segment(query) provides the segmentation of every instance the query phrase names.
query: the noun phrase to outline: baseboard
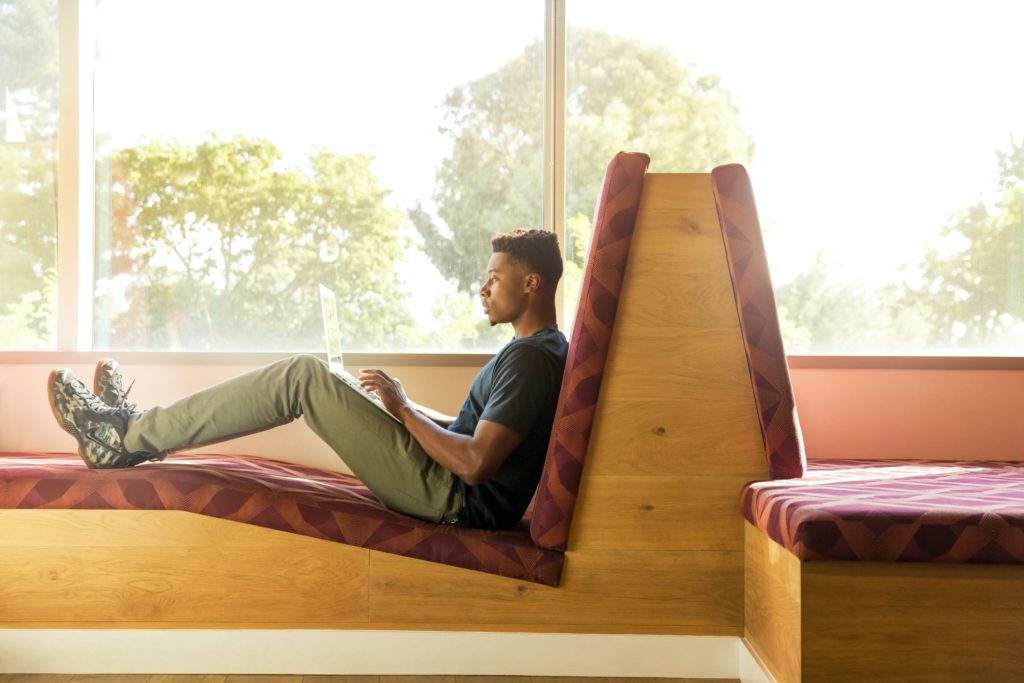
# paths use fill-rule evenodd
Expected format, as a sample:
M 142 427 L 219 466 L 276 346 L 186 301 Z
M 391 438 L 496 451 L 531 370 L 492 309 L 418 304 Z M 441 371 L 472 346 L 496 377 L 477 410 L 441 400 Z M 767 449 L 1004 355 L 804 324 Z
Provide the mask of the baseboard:
M 742 683 L 778 683 L 745 639 L 738 639 L 738 653 L 739 677 Z
M 293 630 L 92 629 L 0 629 L 0 673 L 167 673 L 320 674 L 594 676 L 702 678 L 739 679 L 743 670 L 753 672 L 742 676 L 744 683 L 771 683 L 769 678 L 755 678 L 746 647 L 738 637 L 446 632 Z

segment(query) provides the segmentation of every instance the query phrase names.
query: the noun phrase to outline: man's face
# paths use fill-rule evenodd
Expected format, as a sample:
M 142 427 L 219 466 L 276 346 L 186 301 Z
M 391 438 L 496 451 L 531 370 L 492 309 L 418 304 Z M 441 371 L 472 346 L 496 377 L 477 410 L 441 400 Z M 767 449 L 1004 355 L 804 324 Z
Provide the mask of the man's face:
M 506 322 L 513 322 L 526 310 L 529 290 L 528 274 L 522 265 L 510 262 L 508 254 L 499 252 L 492 254 L 487 265 L 487 278 L 480 290 L 484 311 L 491 325 Z

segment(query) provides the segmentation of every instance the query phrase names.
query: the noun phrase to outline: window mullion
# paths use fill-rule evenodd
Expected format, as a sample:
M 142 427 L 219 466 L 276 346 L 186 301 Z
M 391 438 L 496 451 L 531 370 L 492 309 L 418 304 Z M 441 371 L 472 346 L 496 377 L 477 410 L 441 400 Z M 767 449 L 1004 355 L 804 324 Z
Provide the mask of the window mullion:
M 92 79 L 94 44 L 91 28 L 92 0 L 59 0 L 59 108 L 57 186 L 57 346 L 59 351 L 82 351 L 91 349 L 92 327 L 92 298 L 94 197 L 93 188 L 94 170 L 92 148 Z
M 545 81 L 545 129 L 544 228 L 555 232 L 559 239 L 564 260 L 566 253 L 567 238 L 565 230 L 565 146 L 564 142 L 565 126 L 565 57 L 566 51 L 565 0 L 546 0 L 545 53 L 546 76 Z M 556 294 L 556 311 L 558 324 L 564 327 L 564 293 L 562 280 Z

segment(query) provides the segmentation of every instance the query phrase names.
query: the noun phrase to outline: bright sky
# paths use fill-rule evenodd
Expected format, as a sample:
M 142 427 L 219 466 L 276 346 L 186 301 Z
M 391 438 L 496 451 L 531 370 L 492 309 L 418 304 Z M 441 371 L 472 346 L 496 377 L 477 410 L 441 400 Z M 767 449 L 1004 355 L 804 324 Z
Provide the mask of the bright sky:
M 537 0 L 470 0 L 359 2 L 328 0 L 178 0 L 160 3 L 131 0 L 101 0 L 96 17 L 99 58 L 96 71 L 96 131 L 109 132 L 116 148 L 159 134 L 192 143 L 209 134 L 263 136 L 274 142 L 293 161 L 299 161 L 316 145 L 344 153 L 367 153 L 377 157 L 374 166 L 397 207 L 409 208 L 417 199 L 430 208 L 436 170 L 451 145 L 437 130 L 442 121 L 440 106 L 451 89 L 495 71 L 544 33 L 544 2 Z M 412 253 L 403 272 L 408 277 L 409 311 L 422 329 L 434 327 L 431 310 L 438 293 L 453 290 L 420 252 Z
M 491 73 L 544 34 L 544 3 L 533 0 L 536 12 L 523 12 L 524 0 L 466 0 L 374 2 L 233 0 L 178 0 L 160 3 L 131 0 L 101 0 L 98 17 L 100 60 L 97 70 L 97 130 L 109 129 L 117 146 L 163 131 L 190 142 L 211 132 L 265 136 L 296 159 L 316 145 L 347 153 L 368 153 L 377 156 L 377 170 L 401 207 L 432 194 L 435 169 L 449 149 L 437 131 L 442 100 L 453 87 Z
M 569 24 L 603 29 L 669 46 L 683 62 L 721 76 L 757 145 L 751 172 L 777 284 L 788 280 L 822 248 L 844 263 L 846 272 L 872 284 L 887 280 L 898 265 L 912 259 L 956 208 L 966 206 L 990 188 L 996 172 L 995 150 L 1007 148 L 1011 134 L 1024 139 L 1024 88 L 1019 88 L 1020 29 L 1024 24 L 1024 3 L 1002 0 L 940 2 L 864 0 L 842 6 L 836 2 L 725 0 L 633 0 L 626 12 L 620 0 L 568 0 Z M 430 198 L 436 168 L 448 149 L 438 131 L 441 101 L 452 87 L 490 73 L 544 33 L 542 0 L 452 0 L 387 2 L 188 0 L 164 3 L 102 0 L 99 11 L 101 61 L 97 70 L 97 130 L 109 129 L 118 146 L 161 132 L 190 142 L 212 131 L 266 136 L 297 158 L 313 145 L 377 155 L 376 167 L 399 207 Z
M 628 13 L 607 0 L 570 0 L 569 20 L 670 46 L 682 62 L 722 76 L 757 147 L 750 171 L 776 283 L 790 279 L 821 247 L 846 264 L 849 274 L 873 282 L 885 281 L 896 266 L 914 258 L 955 209 L 967 206 L 992 185 L 997 166 L 994 150 L 1008 148 L 1011 134 L 1024 139 L 1024 88 L 1020 88 L 1020 32 L 1024 22 L 1024 3 L 1002 0 L 957 1 L 865 0 L 844 3 L 803 0 L 631 1 Z

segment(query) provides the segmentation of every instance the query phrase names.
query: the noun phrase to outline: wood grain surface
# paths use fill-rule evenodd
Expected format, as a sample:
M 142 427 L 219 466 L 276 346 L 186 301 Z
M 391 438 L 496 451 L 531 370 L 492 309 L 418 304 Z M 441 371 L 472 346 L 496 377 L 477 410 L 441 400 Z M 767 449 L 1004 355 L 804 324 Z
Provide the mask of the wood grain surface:
M 374 627 L 397 623 L 434 627 L 444 625 L 462 630 L 477 630 L 480 625 L 524 626 L 539 632 L 561 630 L 556 627 L 590 625 L 588 632 L 628 633 L 641 632 L 716 635 L 740 635 L 742 631 L 742 595 L 734 589 L 742 580 L 742 552 L 725 552 L 613 551 L 569 551 L 562 586 L 555 588 L 513 580 L 498 580 L 481 572 L 455 573 L 442 565 L 374 552 L 371 559 L 371 623 Z
M 801 563 L 797 558 L 748 523 L 744 522 L 745 536 L 744 637 L 779 683 L 801 683 L 801 636 L 803 627 L 801 620 Z
M 805 683 L 871 681 L 918 683 L 937 681 L 1024 681 L 1024 588 L 1024 566 L 954 565 L 931 563 L 803 562 L 803 670 Z

